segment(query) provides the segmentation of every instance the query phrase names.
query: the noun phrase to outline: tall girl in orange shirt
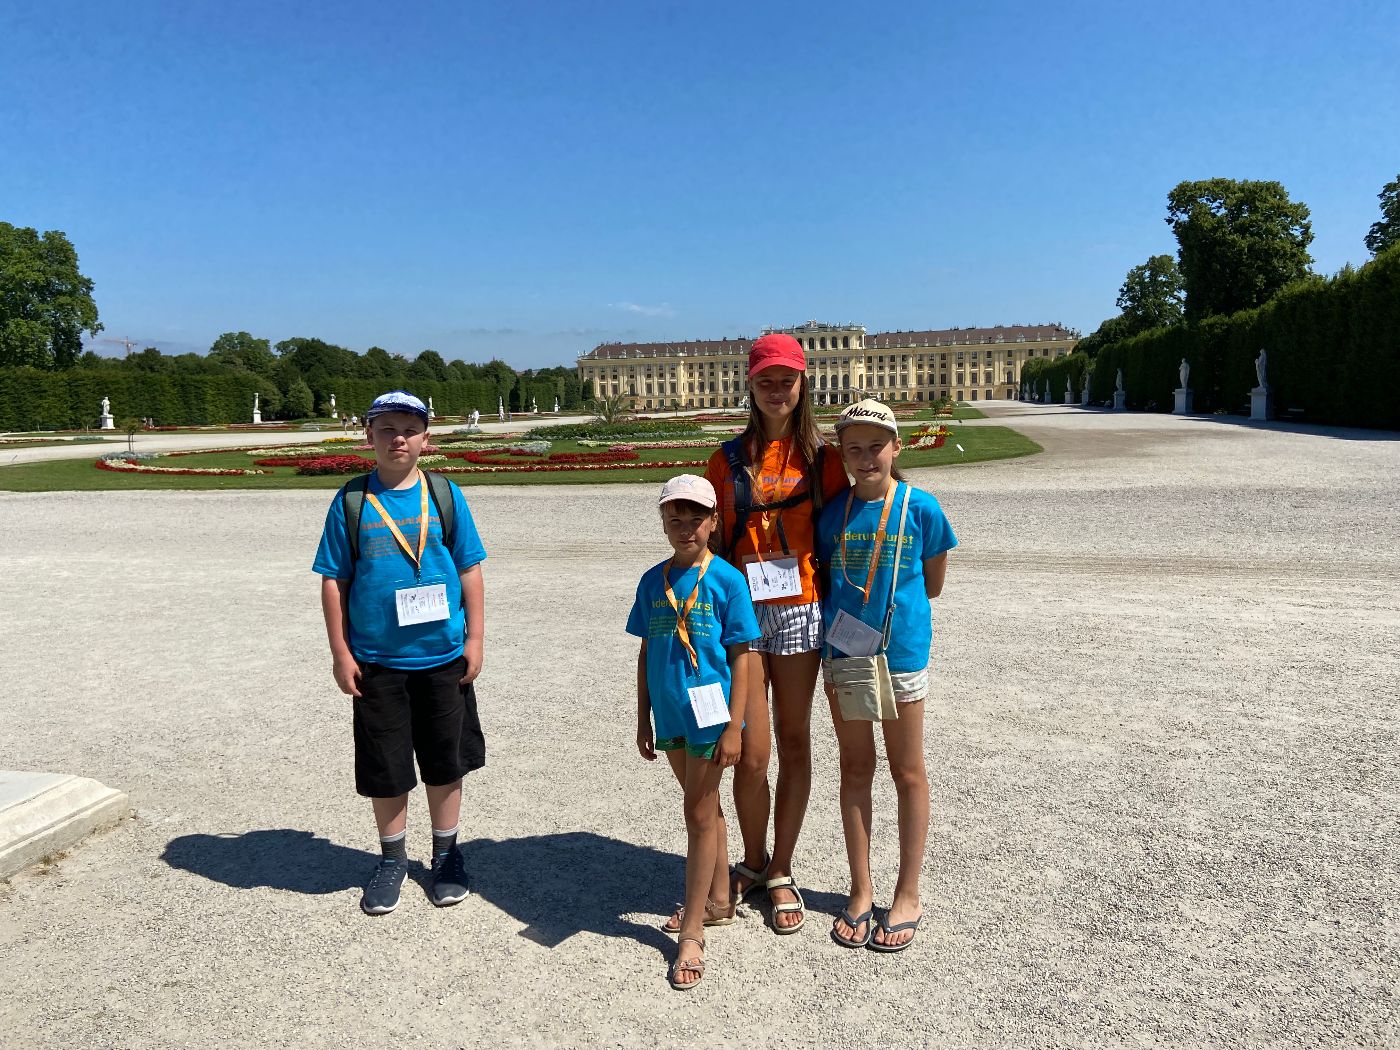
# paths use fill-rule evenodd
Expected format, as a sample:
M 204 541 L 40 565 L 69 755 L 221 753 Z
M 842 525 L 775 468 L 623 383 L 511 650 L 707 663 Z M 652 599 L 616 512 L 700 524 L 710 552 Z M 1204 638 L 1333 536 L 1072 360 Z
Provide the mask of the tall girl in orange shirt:
M 814 552 L 814 509 L 843 492 L 848 482 L 838 454 L 823 443 L 814 420 L 802 345 L 790 335 L 775 333 L 756 339 L 748 361 L 749 421 L 744 433 L 711 456 L 705 475 L 716 489 L 722 526 L 715 533 L 718 551 L 745 574 L 756 608 L 762 637 L 751 645 L 748 701 L 734 788 L 735 808 L 744 846 L 744 861 L 734 865 L 731 893 L 739 901 L 766 890 L 772 909 L 772 925 L 777 934 L 797 933 L 805 921 L 805 903 L 792 873 L 793 856 L 807 807 L 811 784 L 810 712 L 820 661 L 823 625 Z M 768 695 L 770 687 L 778 757 L 776 798 L 771 800 L 767 773 L 771 752 Z M 774 838 L 771 856 L 766 849 L 770 804 L 773 811 Z

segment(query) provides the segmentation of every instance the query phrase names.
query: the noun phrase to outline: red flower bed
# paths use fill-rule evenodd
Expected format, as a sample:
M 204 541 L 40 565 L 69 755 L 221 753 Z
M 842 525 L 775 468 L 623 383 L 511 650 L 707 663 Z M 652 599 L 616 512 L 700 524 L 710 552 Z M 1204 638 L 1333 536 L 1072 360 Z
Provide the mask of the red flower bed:
M 450 458 L 461 458 L 470 463 L 483 466 L 497 466 L 525 470 L 550 465 L 581 465 L 624 464 L 638 461 L 640 457 L 635 451 L 607 451 L 592 453 L 550 453 L 545 463 L 518 463 L 519 458 L 537 458 L 540 454 L 521 450 L 510 450 L 504 457 L 497 451 L 476 451 L 467 450 L 445 453 Z
M 438 473 L 449 474 L 517 473 L 615 470 L 649 468 L 703 467 L 709 460 L 692 460 L 688 461 L 636 461 L 589 463 L 557 462 L 493 463 L 485 465 L 462 467 L 436 467 Z
M 306 476 L 352 474 L 364 473 L 373 468 L 374 464 L 362 456 L 323 456 L 300 462 L 296 469 L 297 474 Z

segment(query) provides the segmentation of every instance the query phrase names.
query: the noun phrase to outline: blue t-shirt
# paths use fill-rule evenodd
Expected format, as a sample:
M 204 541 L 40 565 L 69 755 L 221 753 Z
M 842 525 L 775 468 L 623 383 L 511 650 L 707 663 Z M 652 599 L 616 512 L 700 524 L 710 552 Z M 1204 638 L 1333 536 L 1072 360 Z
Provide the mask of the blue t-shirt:
M 428 502 L 429 533 L 416 580 L 413 564 L 373 506 L 366 500 L 361 513 L 358 560 L 352 559 L 345 521 L 342 493 L 337 493 L 330 507 L 312 569 L 320 575 L 341 580 L 352 579 L 349 601 L 349 643 L 356 660 L 407 670 L 423 670 L 450 662 L 462 654 L 466 636 L 466 616 L 461 593 L 460 572 L 485 560 L 486 554 L 461 490 L 455 484 L 451 486 L 456 533 L 450 550 L 443 544 L 442 527 L 431 495 Z M 450 617 L 444 620 L 405 626 L 398 625 L 395 590 L 432 583 L 445 583 Z M 412 548 L 416 551 L 421 510 L 420 482 L 408 489 L 385 490 L 376 471 L 370 475 L 368 491 L 379 500 Z
M 761 636 L 746 580 L 738 570 L 719 557 L 713 557 L 700 584 L 699 593 L 685 623 L 700 666 L 697 673 L 677 632 L 677 613 L 665 596 L 665 574 L 669 560 L 651 568 L 641 578 L 627 625 L 626 632 L 647 641 L 646 675 L 657 740 L 684 738 L 690 746 L 717 741 L 726 724 L 699 729 L 690 702 L 688 690 L 691 686 L 720 683 L 727 704 L 730 699 L 731 679 L 726 646 L 756 640 Z M 694 589 L 698 564 L 671 578 L 672 592 L 682 608 Z
M 823 602 L 824 623 L 829 630 L 840 609 L 881 631 L 887 611 L 902 500 L 907 489 L 909 495 L 891 635 L 886 654 L 891 673 L 910 673 L 928 666 L 932 638 L 931 609 L 923 578 L 923 563 L 957 546 L 957 540 L 940 505 L 932 495 L 900 482 L 895 495 L 868 603 L 864 605 L 861 590 L 869 570 L 871 553 L 884 499 L 867 502 L 852 494 L 850 516 L 846 528 L 846 566 L 841 557 L 841 534 L 847 499 L 836 499 L 824 508 L 817 528 L 816 551 L 823 564 L 830 567 L 830 586 Z M 834 655 L 847 655 L 835 649 Z

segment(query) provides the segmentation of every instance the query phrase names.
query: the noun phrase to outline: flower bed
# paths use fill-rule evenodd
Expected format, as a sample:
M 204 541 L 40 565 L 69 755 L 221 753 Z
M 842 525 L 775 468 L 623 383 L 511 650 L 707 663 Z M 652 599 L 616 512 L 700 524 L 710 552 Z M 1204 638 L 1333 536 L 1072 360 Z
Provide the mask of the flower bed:
M 949 429 L 945 426 L 940 425 L 936 426 L 928 426 L 917 429 L 911 434 L 911 443 L 907 446 L 911 449 L 929 449 L 941 447 L 949 435 Z
M 578 444 L 588 447 L 606 447 L 612 450 L 671 449 L 714 448 L 719 442 L 712 440 L 639 441 L 620 444 L 597 440 L 580 440 Z
M 123 473 L 133 473 L 179 475 L 230 476 L 253 476 L 266 474 L 264 470 L 237 468 L 186 468 L 154 466 L 139 462 L 123 459 L 99 459 L 93 463 L 99 469 Z
M 447 457 L 462 459 L 475 465 L 508 467 L 519 466 L 518 459 L 539 457 L 541 453 L 528 449 L 514 448 L 506 451 L 505 456 L 477 450 L 446 453 Z M 554 464 L 585 464 L 630 463 L 638 461 L 641 457 L 634 451 L 610 451 L 590 453 L 553 453 L 548 455 L 547 462 Z
M 312 458 L 298 464 L 296 468 L 296 474 L 307 476 L 351 474 L 363 473 L 373 468 L 373 462 L 358 456 L 335 455 Z
M 686 461 L 670 461 L 583 463 L 565 463 L 542 461 L 456 467 L 439 468 L 438 473 L 453 474 L 515 473 L 585 471 L 661 468 L 702 467 L 706 465 L 707 459 Z

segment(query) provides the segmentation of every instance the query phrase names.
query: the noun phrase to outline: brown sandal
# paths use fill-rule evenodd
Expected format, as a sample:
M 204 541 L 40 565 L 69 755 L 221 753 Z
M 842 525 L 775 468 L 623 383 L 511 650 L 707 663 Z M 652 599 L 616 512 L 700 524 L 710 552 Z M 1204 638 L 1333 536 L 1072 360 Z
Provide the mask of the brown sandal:
M 705 967 L 705 962 L 704 958 L 682 961 L 678 956 L 668 968 L 668 981 L 671 987 L 676 990 L 687 991 L 697 986 L 703 978 Z M 679 937 L 678 947 L 686 941 L 691 941 L 699 945 L 701 952 L 705 950 L 705 941 L 703 937 L 697 937 L 690 934 L 684 934 Z M 680 983 L 677 979 L 680 974 L 688 972 L 698 974 L 696 980 L 686 983 Z
M 727 906 L 720 903 L 707 899 L 705 905 L 705 918 L 702 925 L 706 927 L 718 927 L 730 925 L 735 921 L 736 911 L 735 903 L 731 900 Z M 665 922 L 659 927 L 663 932 L 674 935 L 679 933 L 684 923 L 685 906 L 681 903 Z

